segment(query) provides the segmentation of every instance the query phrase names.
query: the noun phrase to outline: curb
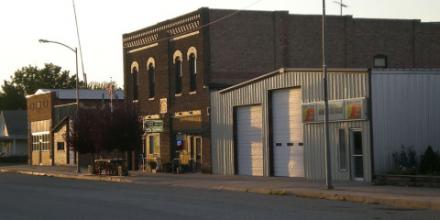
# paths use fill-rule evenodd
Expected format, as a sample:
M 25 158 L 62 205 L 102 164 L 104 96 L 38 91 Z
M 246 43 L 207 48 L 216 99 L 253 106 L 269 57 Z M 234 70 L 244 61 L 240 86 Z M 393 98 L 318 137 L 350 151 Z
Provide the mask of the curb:
M 231 186 L 211 186 L 203 187 L 191 186 L 184 184 L 165 184 L 175 187 L 183 187 L 197 189 L 203 188 L 204 189 L 219 190 L 223 191 L 240 192 L 254 193 L 267 195 L 284 196 L 293 196 L 303 198 L 322 199 L 334 201 L 344 201 L 356 203 L 360 203 L 377 205 L 377 204 L 390 206 L 395 208 L 406 209 L 426 209 L 440 211 L 440 201 L 432 201 L 428 199 L 422 199 L 416 196 L 404 196 L 381 194 L 373 194 L 358 192 L 349 193 L 335 190 L 329 191 L 318 189 L 315 190 L 307 188 L 283 189 L 257 188 L 247 188 Z
M 297 188 L 299 189 L 291 190 L 267 189 L 244 189 L 239 190 L 234 188 L 233 191 L 238 191 L 272 195 L 287 195 L 299 197 L 304 198 L 309 198 L 330 200 L 335 201 L 345 201 L 358 203 L 371 204 L 378 204 L 391 206 L 396 208 L 407 209 L 428 209 L 433 210 L 440 211 L 440 201 L 432 201 L 428 199 L 421 199 L 414 196 L 379 195 L 364 193 L 348 193 L 341 191 L 336 191 L 328 192 L 321 190 L 315 190 L 305 189 Z M 229 190 L 231 189 L 225 188 L 220 188 L 218 189 Z
M 80 176 L 61 174 L 49 173 L 30 171 L 11 170 L 5 169 L 0 169 L 0 173 L 11 173 L 27 175 L 40 176 L 54 177 L 68 179 L 82 180 L 97 181 L 107 182 L 124 183 L 131 183 L 134 181 L 127 179 L 123 177 L 102 176 L 92 176 L 80 175 Z

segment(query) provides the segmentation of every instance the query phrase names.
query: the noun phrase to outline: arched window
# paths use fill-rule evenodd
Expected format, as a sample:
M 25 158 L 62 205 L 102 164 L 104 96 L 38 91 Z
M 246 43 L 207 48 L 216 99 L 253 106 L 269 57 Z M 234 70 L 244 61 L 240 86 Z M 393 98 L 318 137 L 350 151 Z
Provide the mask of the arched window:
M 176 51 L 174 54 L 173 59 L 175 74 L 175 94 L 181 94 L 182 92 L 182 54 L 180 51 Z
M 190 92 L 195 92 L 197 88 L 197 52 L 195 48 L 194 47 L 190 47 L 188 51 L 187 56 L 189 66 L 190 82 Z
M 154 59 L 150 57 L 147 62 L 147 71 L 149 84 L 148 87 L 149 94 L 149 98 L 154 98 L 155 94 L 155 63 Z
M 149 85 L 149 98 L 154 98 L 155 94 L 155 69 L 154 65 L 150 63 L 148 67 L 148 71 Z
M 374 60 L 373 67 L 376 68 L 387 68 L 387 56 L 382 54 L 381 54 L 374 56 Z
M 132 86 L 132 94 L 133 100 L 138 100 L 138 71 L 139 67 L 137 62 L 133 62 L 131 66 L 131 70 Z

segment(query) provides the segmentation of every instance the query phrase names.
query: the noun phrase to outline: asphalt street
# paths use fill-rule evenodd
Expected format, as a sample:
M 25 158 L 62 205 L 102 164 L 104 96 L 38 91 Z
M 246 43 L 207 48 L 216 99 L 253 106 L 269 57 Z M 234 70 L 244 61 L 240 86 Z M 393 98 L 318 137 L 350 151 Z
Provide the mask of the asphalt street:
M 0 219 L 49 219 L 177 219 L 296 219 L 322 219 L 329 220 L 360 219 L 389 220 L 393 219 L 404 220 L 440 219 L 440 212 L 425 210 L 416 210 L 400 209 L 379 205 L 372 205 L 314 199 L 298 198 L 291 196 L 265 195 L 249 193 L 209 190 L 192 189 L 177 187 L 169 187 L 150 185 L 122 184 L 116 183 L 60 179 L 56 178 L 10 174 L 0 174 Z

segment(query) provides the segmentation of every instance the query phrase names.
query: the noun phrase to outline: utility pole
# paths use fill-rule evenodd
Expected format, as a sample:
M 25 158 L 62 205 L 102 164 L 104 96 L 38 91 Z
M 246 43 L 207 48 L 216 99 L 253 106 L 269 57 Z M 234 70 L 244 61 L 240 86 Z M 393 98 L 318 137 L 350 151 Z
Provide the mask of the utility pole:
M 325 127 L 325 154 L 326 176 L 326 189 L 333 189 L 332 181 L 331 166 L 330 142 L 329 139 L 329 118 L 328 95 L 328 77 L 326 61 L 325 39 L 326 35 L 326 9 L 325 0 L 323 0 L 323 4 L 322 25 L 322 69 L 324 77 L 323 78 L 324 95 L 325 115 L 324 123 Z
M 76 28 L 78 43 L 80 55 L 81 60 L 81 64 L 83 76 L 84 84 L 85 84 L 84 87 L 87 88 L 87 77 L 84 68 L 84 62 L 82 53 L 82 49 L 81 44 L 79 30 L 77 18 L 76 9 L 74 0 L 72 0 L 73 9 L 74 13 Z
M 110 82 L 109 86 L 108 90 L 109 88 L 110 103 L 110 109 L 113 114 L 113 86 L 112 77 L 110 77 Z
M 344 5 L 343 0 L 338 0 L 340 1 L 333 1 L 334 3 L 339 5 L 340 7 L 340 16 L 344 15 L 343 14 L 343 8 L 347 8 L 349 6 L 345 4 Z

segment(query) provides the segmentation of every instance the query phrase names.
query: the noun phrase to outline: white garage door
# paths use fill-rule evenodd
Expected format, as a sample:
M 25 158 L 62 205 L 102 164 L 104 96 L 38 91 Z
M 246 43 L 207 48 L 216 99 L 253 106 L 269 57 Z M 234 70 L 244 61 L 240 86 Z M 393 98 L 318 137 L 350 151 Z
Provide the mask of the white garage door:
M 274 91 L 272 94 L 272 114 L 273 136 L 273 148 L 274 156 L 273 154 L 274 175 L 277 176 L 300 177 L 304 177 L 303 146 L 303 126 L 301 116 L 301 105 L 302 101 L 301 96 L 301 89 L 286 89 Z
M 245 107 L 239 107 L 237 110 L 237 116 L 236 120 L 237 126 L 237 146 L 238 174 L 241 175 L 263 176 L 263 162 L 262 127 L 262 111 L 261 106 L 247 106 Z

